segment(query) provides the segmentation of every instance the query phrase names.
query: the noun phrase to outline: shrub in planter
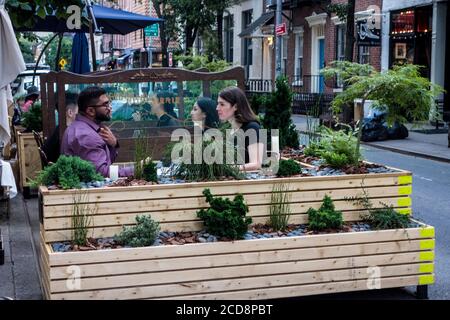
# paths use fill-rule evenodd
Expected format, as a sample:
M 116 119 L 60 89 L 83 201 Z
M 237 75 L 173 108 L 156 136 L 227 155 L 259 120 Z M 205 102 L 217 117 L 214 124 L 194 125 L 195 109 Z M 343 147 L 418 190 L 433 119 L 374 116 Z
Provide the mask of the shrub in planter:
M 299 136 L 296 127 L 291 118 L 292 114 L 292 93 L 288 81 L 286 77 L 279 77 L 276 81 L 276 89 L 271 96 L 266 99 L 266 108 L 264 117 L 262 120 L 263 127 L 266 129 L 279 129 L 279 137 L 280 151 L 286 147 L 291 147 L 295 149 L 299 149 Z
M 160 227 L 158 222 L 153 220 L 150 215 L 144 215 L 140 216 L 136 216 L 136 226 L 128 227 L 124 227 L 122 232 L 118 235 L 114 236 L 116 240 L 121 243 L 133 247 L 137 247 L 150 246 L 154 243 L 158 236 L 160 231 Z
M 321 206 L 318 210 L 311 208 L 307 211 L 309 221 L 309 225 L 310 229 L 317 231 L 328 229 L 338 229 L 342 227 L 343 222 L 342 211 L 336 211 L 332 200 L 329 196 L 325 195 L 323 202 Z
M 150 160 L 143 165 L 143 179 L 149 182 L 157 182 L 158 179 L 157 174 L 157 168 L 156 163 Z
M 25 127 L 27 132 L 35 131 L 37 132 L 41 132 L 42 130 L 42 112 L 41 103 L 39 102 L 35 102 L 30 108 L 28 112 L 24 112 L 22 115 L 22 126 Z
M 74 156 L 66 156 L 62 155 L 58 158 L 57 162 L 43 169 L 38 175 L 31 185 L 35 187 L 42 185 L 48 186 L 53 184 L 58 185 L 64 189 L 81 188 L 80 182 L 104 181 L 104 177 L 96 172 L 94 165 L 90 162 Z
M 369 214 L 362 216 L 363 220 L 369 224 L 372 228 L 377 230 L 390 229 L 407 228 L 409 224 L 410 220 L 408 215 L 401 214 L 395 211 L 393 207 L 385 205 L 385 207 L 380 209 L 376 209 L 370 210 Z
M 300 174 L 302 173 L 302 169 L 300 164 L 292 159 L 285 160 L 283 159 L 279 161 L 279 167 L 277 172 L 277 176 L 280 177 L 287 177 Z
M 330 166 L 338 168 L 348 165 L 357 165 L 361 157 L 361 153 L 356 154 L 355 152 L 357 141 L 356 135 L 352 128 L 346 125 L 342 125 L 348 128 L 345 130 L 341 130 L 335 131 L 326 127 L 321 127 L 321 138 L 319 142 L 315 142 L 306 147 L 304 153 L 309 156 L 319 156 Z
M 252 221 L 252 217 L 245 217 L 249 210 L 245 202 L 242 194 L 236 195 L 233 200 L 226 198 L 218 197 L 214 197 L 211 193 L 209 189 L 205 189 L 203 192 L 206 198 L 206 202 L 210 204 L 210 208 L 206 209 L 202 209 L 197 212 L 197 216 L 204 221 L 205 229 L 210 233 L 216 236 L 229 238 L 232 239 L 238 239 L 243 238 L 244 234 L 247 232 L 248 226 Z

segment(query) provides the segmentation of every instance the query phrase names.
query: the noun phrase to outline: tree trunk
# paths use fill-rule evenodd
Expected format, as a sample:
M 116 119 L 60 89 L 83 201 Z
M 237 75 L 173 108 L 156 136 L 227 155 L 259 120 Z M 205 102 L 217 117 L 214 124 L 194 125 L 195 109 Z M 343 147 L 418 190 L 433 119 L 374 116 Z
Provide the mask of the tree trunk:
M 185 31 L 186 43 L 185 54 L 188 54 L 192 52 L 193 44 L 194 46 L 195 38 L 197 37 L 198 29 L 197 27 L 190 26 L 186 26 Z
M 223 20 L 224 10 L 218 9 L 220 10 L 217 10 L 216 20 L 217 26 L 217 45 L 218 43 L 217 53 L 218 59 L 223 59 Z
M 346 36 L 347 40 L 345 49 L 345 60 L 351 62 L 353 62 L 354 52 L 354 47 L 355 39 L 354 35 L 355 15 L 355 0 L 348 0 L 347 15 Z
M 160 26 L 160 37 L 161 41 L 162 61 L 162 67 L 168 67 L 168 51 L 169 39 L 166 37 L 165 30 L 164 22 L 162 22 Z

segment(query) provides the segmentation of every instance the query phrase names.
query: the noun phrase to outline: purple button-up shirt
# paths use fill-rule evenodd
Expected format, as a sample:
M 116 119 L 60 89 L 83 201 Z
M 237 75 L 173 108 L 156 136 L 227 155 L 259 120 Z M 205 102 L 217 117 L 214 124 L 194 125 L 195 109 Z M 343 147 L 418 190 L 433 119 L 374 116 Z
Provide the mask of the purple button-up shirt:
M 108 145 L 99 134 L 100 129 L 100 125 L 82 115 L 78 114 L 75 121 L 65 130 L 61 146 L 61 154 L 69 156 L 77 156 L 94 164 L 97 172 L 101 174 L 105 177 L 109 177 L 109 166 L 113 163 L 117 156 L 117 149 Z M 119 168 L 119 176 L 133 176 L 133 168 Z

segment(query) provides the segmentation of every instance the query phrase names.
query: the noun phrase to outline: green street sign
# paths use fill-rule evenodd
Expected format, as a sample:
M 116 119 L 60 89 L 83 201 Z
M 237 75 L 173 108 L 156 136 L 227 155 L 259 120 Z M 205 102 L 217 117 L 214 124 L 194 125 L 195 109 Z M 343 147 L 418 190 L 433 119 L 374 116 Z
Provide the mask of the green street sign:
M 159 24 L 155 23 L 156 24 L 153 24 L 144 28 L 145 37 L 146 36 L 150 36 L 155 37 L 159 36 Z

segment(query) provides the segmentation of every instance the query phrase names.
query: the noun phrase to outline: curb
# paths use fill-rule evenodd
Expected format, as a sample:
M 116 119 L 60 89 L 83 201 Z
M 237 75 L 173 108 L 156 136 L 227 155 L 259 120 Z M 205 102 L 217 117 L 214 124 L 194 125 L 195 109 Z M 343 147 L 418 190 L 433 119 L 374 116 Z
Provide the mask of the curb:
M 450 163 L 450 158 L 435 156 L 412 151 L 409 151 L 392 147 L 385 146 L 381 146 L 376 144 L 368 143 L 361 142 L 362 145 L 365 145 L 376 148 L 390 151 L 407 155 L 415 156 L 418 157 L 437 161 L 442 162 Z

